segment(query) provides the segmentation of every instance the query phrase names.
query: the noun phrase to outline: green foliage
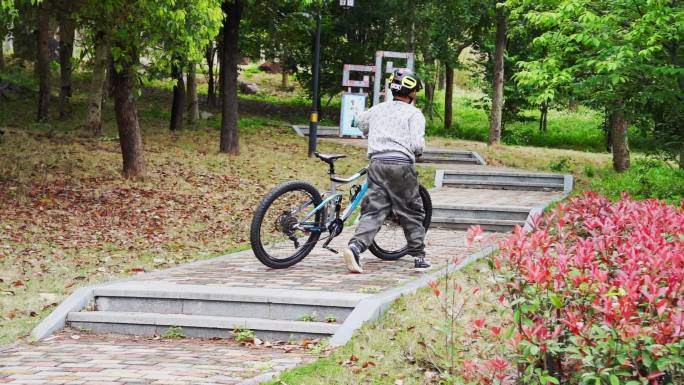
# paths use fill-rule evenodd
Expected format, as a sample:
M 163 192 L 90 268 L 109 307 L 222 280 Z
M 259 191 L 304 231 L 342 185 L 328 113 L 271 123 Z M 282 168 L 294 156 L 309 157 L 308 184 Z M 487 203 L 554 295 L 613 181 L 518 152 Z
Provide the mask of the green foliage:
M 305 313 L 301 315 L 298 319 L 301 321 L 308 322 L 312 322 L 316 321 L 317 317 L 316 311 L 311 313 Z
M 111 54 L 118 67 L 123 63 L 136 63 L 140 54 L 155 56 L 156 50 L 160 49 L 164 52 L 157 55 L 157 61 L 173 61 L 180 57 L 198 61 L 202 56 L 203 49 L 207 42 L 217 35 L 223 15 L 220 0 L 151 0 L 131 2 L 121 0 L 85 1 L 79 13 L 82 19 L 90 21 L 95 28 L 106 33 L 112 43 Z
M 234 327 L 232 334 L 234 340 L 239 343 L 251 342 L 254 341 L 255 335 L 253 331 L 251 330 L 246 328 Z
M 654 198 L 663 200 L 671 204 L 678 205 L 684 198 L 684 170 L 674 168 L 666 162 L 654 159 L 637 159 L 631 169 L 624 173 L 619 174 L 606 170 L 597 172 L 593 170 L 588 170 L 592 175 L 596 172 L 597 176 L 590 184 L 590 188 L 615 200 L 620 198 L 621 194 L 626 193 L 636 199 L 643 199 Z
M 337 322 L 337 317 L 334 315 L 327 315 L 325 318 L 326 322 L 330 323 L 334 323 Z
M 515 76 L 517 83 L 532 90 L 532 98 L 537 104 L 547 100 L 560 100 L 563 96 L 572 94 L 588 105 L 598 109 L 605 109 L 607 113 L 618 111 L 647 130 L 674 133 L 678 143 L 682 143 L 684 132 L 675 128 L 681 120 L 681 112 L 670 115 L 669 111 L 682 111 L 681 95 L 684 90 L 684 68 L 681 64 L 684 57 L 684 49 L 681 44 L 684 36 L 684 5 L 680 2 L 637 0 L 596 0 L 592 1 L 558 0 L 539 2 L 528 0 L 510 0 L 506 2 L 512 11 L 512 19 L 518 26 L 518 30 L 537 31 L 534 40 L 535 50 L 517 62 L 521 69 Z
M 172 326 L 168 328 L 166 332 L 160 336 L 164 339 L 181 339 L 186 338 L 186 337 L 182 328 L 183 327 L 174 326 Z

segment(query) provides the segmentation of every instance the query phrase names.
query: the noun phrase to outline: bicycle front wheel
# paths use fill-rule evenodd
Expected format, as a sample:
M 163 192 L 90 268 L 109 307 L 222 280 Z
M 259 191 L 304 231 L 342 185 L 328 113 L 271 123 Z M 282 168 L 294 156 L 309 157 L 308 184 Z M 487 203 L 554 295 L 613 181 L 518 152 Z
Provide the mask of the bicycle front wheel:
M 408 254 L 408 248 L 403 229 L 396 214 L 391 213 L 386 220 L 377 234 L 373 242 L 369 247 L 369 251 L 377 257 L 381 259 L 390 261 L 397 260 Z M 431 224 L 432 210 L 432 203 L 430 195 L 426 188 L 421 185 L 419 187 L 419 193 L 422 200 L 425 216 L 423 220 L 423 226 L 426 232 Z
M 317 211 L 314 216 L 303 223 L 305 217 L 323 201 L 320 194 L 316 188 L 310 184 L 302 181 L 290 181 L 278 186 L 265 196 L 255 211 L 250 230 L 250 242 L 255 256 L 265 265 L 271 268 L 278 269 L 290 267 L 299 262 L 311 252 L 320 236 L 320 231 L 311 231 L 311 227 L 321 227 L 323 222 L 323 214 L 322 210 Z

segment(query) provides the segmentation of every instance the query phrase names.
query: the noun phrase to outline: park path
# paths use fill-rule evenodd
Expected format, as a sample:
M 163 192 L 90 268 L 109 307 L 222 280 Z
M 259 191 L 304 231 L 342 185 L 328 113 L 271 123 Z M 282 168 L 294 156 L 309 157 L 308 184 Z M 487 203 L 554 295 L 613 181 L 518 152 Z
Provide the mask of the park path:
M 46 339 L 32 344 L 19 343 L 0 351 L 0 384 L 189 384 L 255 384 L 285 369 L 314 360 L 316 356 L 292 342 L 244 346 L 227 339 L 196 339 L 174 340 L 113 334 L 89 334 L 73 329 L 66 329 Z M 369 296 L 387 291 L 425 276 L 413 270 L 410 258 L 390 262 L 377 259 L 365 252 L 363 263 L 365 274 L 348 274 L 339 256 L 317 246 L 310 255 L 292 269 L 272 270 L 262 265 L 249 250 L 191 264 L 132 277 L 126 284 L 143 287 L 160 287 L 209 288 L 219 293 L 234 290 L 292 290 L 337 296 Z M 562 193 L 555 191 L 527 191 L 455 189 L 446 187 L 432 190 L 433 201 L 439 205 L 468 204 L 472 205 L 513 204 L 531 208 L 549 200 L 562 197 Z M 466 231 L 446 228 L 435 228 L 427 232 L 427 255 L 437 270 L 450 261 L 461 261 L 475 252 L 465 246 Z M 342 251 L 354 229 L 348 228 L 332 242 L 331 247 Z M 460 168 L 456 166 L 439 164 L 438 168 Z

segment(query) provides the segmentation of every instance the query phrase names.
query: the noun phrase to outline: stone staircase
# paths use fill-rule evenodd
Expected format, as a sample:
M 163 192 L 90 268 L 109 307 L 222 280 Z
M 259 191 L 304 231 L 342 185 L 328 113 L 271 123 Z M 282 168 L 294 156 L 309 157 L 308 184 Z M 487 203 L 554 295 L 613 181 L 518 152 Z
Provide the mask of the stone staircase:
M 464 230 L 473 225 L 480 225 L 485 231 L 496 232 L 510 232 L 517 225 L 524 226 L 531 212 L 540 206 L 561 198 L 572 190 L 573 180 L 571 175 L 524 172 L 513 170 L 498 170 L 487 167 L 456 167 L 451 169 L 437 170 L 435 185 L 439 190 L 433 198 L 433 217 L 432 222 L 435 227 Z M 459 202 L 469 202 L 463 205 Z
M 436 203 L 433 207 L 433 211 L 432 224 L 437 227 L 461 230 L 466 230 L 473 225 L 480 225 L 485 231 L 496 232 L 507 232 L 512 230 L 515 225 L 524 225 L 532 208 L 528 207 L 504 206 L 457 205 Z
M 92 303 L 86 310 L 67 314 L 67 322 L 71 327 L 101 333 L 114 333 L 145 336 L 162 335 L 172 327 L 181 327 L 184 335 L 190 337 L 209 337 L 230 338 L 234 329 L 249 329 L 260 339 L 272 341 L 284 341 L 307 338 L 324 338 L 333 335 L 354 308 L 367 294 L 249 288 L 219 288 L 202 285 L 183 285 L 164 283 L 145 283 L 130 281 L 98 287 L 94 290 Z
M 567 193 L 572 190 L 572 179 L 571 175 L 519 172 L 508 172 L 477 170 L 441 170 L 437 172 L 436 181 L 437 187 L 452 187 L 476 189 L 495 189 L 514 190 L 537 191 L 561 191 Z
M 318 126 L 317 131 L 317 137 L 339 137 L 340 132 L 339 127 L 323 126 Z M 298 136 L 304 137 L 309 135 L 309 125 L 291 125 L 291 127 Z
M 145 336 L 162 335 L 177 326 L 185 336 L 230 338 L 235 329 L 251 330 L 261 340 L 278 341 L 324 338 L 347 333 L 348 324 L 354 324 L 360 309 L 364 309 L 368 301 L 373 302 L 373 295 L 357 291 L 345 291 L 339 286 L 326 290 L 306 288 L 307 283 L 281 288 L 284 282 L 272 275 L 264 280 L 262 275 L 269 274 L 254 258 L 250 251 L 244 251 L 246 261 L 232 257 L 230 262 L 244 267 L 220 270 L 214 267 L 191 278 L 178 278 L 172 271 L 162 272 L 168 280 L 154 281 L 154 272 L 145 280 L 131 280 L 95 286 L 89 294 L 89 306 L 75 306 L 64 312 L 66 324 L 74 328 L 86 329 L 98 333 L 114 333 Z M 432 195 L 433 199 L 432 230 L 428 235 L 452 236 L 452 230 L 463 230 L 478 224 L 486 231 L 507 232 L 517 225 L 524 225 L 530 213 L 561 197 L 572 189 L 572 176 L 514 171 L 485 166 L 484 160 L 475 152 L 432 149 L 425 152 L 420 162 L 439 165 Z M 299 266 L 291 271 L 278 272 L 279 276 L 291 273 L 298 279 L 308 282 L 312 280 L 311 274 L 296 275 L 306 267 Z M 326 279 L 319 279 L 315 285 L 335 280 L 330 272 L 330 262 L 322 258 Z M 374 285 L 383 280 L 382 275 L 372 278 L 365 274 L 351 277 L 361 283 L 365 278 Z M 237 275 L 251 276 L 258 270 L 259 282 L 248 282 Z M 321 127 L 319 134 L 337 136 L 337 131 Z M 218 286 L 211 281 L 236 280 L 230 286 Z M 339 277 L 349 277 L 345 268 Z M 298 126 L 301 135 L 308 127 Z
M 426 149 L 421 156 L 417 160 L 418 163 L 454 164 L 479 165 L 484 165 L 485 163 L 484 159 L 477 153 L 472 151 L 448 150 L 430 149 Z

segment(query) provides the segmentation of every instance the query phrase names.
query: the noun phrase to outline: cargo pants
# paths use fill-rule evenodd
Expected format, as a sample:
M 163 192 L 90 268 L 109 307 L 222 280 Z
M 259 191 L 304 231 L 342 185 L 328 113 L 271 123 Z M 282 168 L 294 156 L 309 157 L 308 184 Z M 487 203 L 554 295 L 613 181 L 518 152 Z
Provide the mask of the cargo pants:
M 417 175 L 414 164 L 386 161 L 372 160 L 368 170 L 368 191 L 362 202 L 361 216 L 354 235 L 349 244 L 353 244 L 363 253 L 372 243 L 375 236 L 390 213 L 394 211 L 399 218 L 407 241 L 409 255 L 421 258 L 425 256 L 424 246 L 425 230 L 422 224 L 425 216 L 422 201 L 419 194 Z

